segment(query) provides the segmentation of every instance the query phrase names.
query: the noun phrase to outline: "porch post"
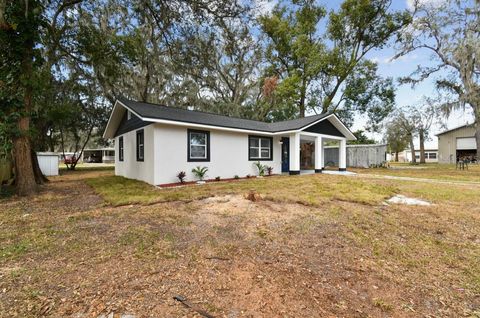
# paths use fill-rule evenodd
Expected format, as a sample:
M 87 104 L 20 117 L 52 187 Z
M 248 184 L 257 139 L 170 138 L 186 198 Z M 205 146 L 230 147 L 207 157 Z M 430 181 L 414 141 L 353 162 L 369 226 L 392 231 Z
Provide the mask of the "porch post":
M 325 169 L 325 148 L 323 140 L 323 139 L 322 137 L 321 148 L 321 166 L 322 170 Z
M 324 166 L 323 165 L 323 140 L 321 136 L 317 136 L 316 138 L 315 136 L 315 173 L 321 173 Z
M 295 175 L 300 174 L 300 134 L 298 133 L 292 133 L 294 134 L 290 134 L 289 139 L 289 172 L 290 175 Z
M 346 139 L 341 139 L 339 143 L 339 171 L 346 171 Z

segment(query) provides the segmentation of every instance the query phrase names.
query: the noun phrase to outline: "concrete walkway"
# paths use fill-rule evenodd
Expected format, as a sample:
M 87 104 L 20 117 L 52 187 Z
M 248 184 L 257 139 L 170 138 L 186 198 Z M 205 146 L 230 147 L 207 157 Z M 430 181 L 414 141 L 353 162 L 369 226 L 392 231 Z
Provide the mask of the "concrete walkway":
M 324 170 L 323 169 L 322 174 L 339 175 L 348 175 L 350 176 L 358 174 L 350 171 L 342 171 L 328 170 Z M 315 174 L 315 170 L 301 170 L 300 173 L 302 175 L 306 175 Z M 288 175 L 288 172 L 284 172 L 281 174 L 285 175 Z
M 351 176 L 357 175 L 358 174 L 350 171 L 337 171 L 325 170 L 321 172 L 323 173 L 322 174 L 338 175 L 342 175 Z

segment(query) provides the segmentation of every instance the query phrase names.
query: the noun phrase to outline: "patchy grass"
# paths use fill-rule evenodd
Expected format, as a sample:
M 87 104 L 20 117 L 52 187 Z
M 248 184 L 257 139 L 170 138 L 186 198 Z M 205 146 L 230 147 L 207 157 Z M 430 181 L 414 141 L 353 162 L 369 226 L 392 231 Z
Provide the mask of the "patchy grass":
M 468 170 L 457 170 L 454 164 L 437 164 L 433 163 L 413 165 L 409 164 L 403 164 L 393 163 L 391 168 L 357 169 L 352 169 L 356 172 L 364 174 L 369 174 L 384 175 L 404 177 L 432 179 L 450 181 L 459 181 L 476 182 L 480 183 L 480 164 L 472 164 L 468 166 Z
M 278 176 L 266 178 L 256 178 L 234 181 L 209 183 L 201 185 L 192 185 L 184 187 L 159 189 L 142 182 L 117 176 L 100 177 L 86 180 L 88 184 L 110 204 L 116 206 L 131 204 L 149 204 L 161 202 L 180 201 L 190 201 L 215 196 L 230 194 L 243 194 L 251 190 L 255 190 L 270 200 L 278 202 L 294 202 L 307 205 L 318 206 L 330 200 L 349 201 L 367 204 L 378 204 L 395 192 L 395 187 L 391 185 L 380 185 L 350 178 L 327 175 L 310 175 L 306 176 Z M 294 190 L 301 189 L 301 191 Z
M 242 180 L 171 189 L 157 189 L 144 183 L 113 176 L 111 171 L 79 171 L 54 178 L 37 196 L 30 198 L 11 197 L 0 204 L 0 317 L 66 317 L 84 314 L 93 317 L 110 313 L 174 317 L 190 316 L 194 313 L 172 300 L 173 295 L 183 294 L 193 303 L 217 316 L 278 316 L 313 317 L 317 316 L 400 317 L 436 316 L 441 317 L 477 317 L 480 310 L 480 209 L 478 202 L 480 186 L 389 180 L 361 176 L 353 177 L 317 175 Z M 395 193 L 432 201 L 432 206 L 383 205 L 384 200 Z M 255 189 L 265 200 L 251 202 L 242 198 L 251 189 Z M 95 192 L 107 200 L 105 204 Z

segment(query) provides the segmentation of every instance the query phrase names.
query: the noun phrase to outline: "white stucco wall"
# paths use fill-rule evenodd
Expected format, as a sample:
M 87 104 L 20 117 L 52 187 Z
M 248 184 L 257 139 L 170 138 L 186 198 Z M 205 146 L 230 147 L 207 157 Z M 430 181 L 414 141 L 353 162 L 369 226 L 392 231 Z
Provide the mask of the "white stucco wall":
M 176 126 L 159 124 L 155 124 L 155 165 L 156 169 L 155 174 L 155 184 L 160 184 L 178 182 L 177 174 L 181 171 L 185 171 L 187 175 L 187 180 L 195 180 L 194 176 L 191 170 L 197 166 L 205 166 L 209 169 L 207 173 L 206 179 L 212 179 L 218 176 L 222 178 L 232 178 L 236 175 L 244 178 L 247 174 L 256 175 L 258 172 L 252 161 L 248 161 L 248 134 L 210 129 L 210 162 L 187 162 L 187 127 Z M 273 142 L 273 161 L 261 161 L 262 164 L 274 167 L 273 173 L 281 173 L 281 146 L 279 143 L 280 137 L 274 137 Z
M 153 146 L 154 138 L 154 125 L 149 125 L 139 129 L 131 131 L 122 135 L 124 139 L 124 158 L 123 162 L 118 160 L 119 149 L 118 148 L 119 143 L 118 141 L 120 136 L 115 137 L 115 152 L 116 156 L 115 165 L 115 175 L 118 175 L 133 179 L 141 180 L 154 185 L 155 180 L 154 171 L 154 144 Z M 136 131 L 144 128 L 144 162 L 137 161 L 136 154 Z
M 152 124 L 143 128 L 145 136 L 145 157 L 144 162 L 136 162 L 136 130 L 124 134 L 124 162 L 119 162 L 118 157 L 118 142 L 119 136 L 115 138 L 115 174 L 129 178 L 141 180 L 155 185 L 178 182 L 177 174 L 181 171 L 185 171 L 187 175 L 186 180 L 191 181 L 196 180 L 191 170 L 197 166 L 205 166 L 209 168 L 206 179 L 213 179 L 219 175 L 222 179 L 232 178 L 236 175 L 243 177 L 247 175 L 257 175 L 258 171 L 253 162 L 248 160 L 248 133 L 231 132 L 213 129 L 202 129 L 210 132 L 210 162 L 187 162 L 187 127 L 161 124 Z M 261 161 L 262 164 L 273 167 L 273 173 L 281 174 L 281 152 L 280 137 L 273 137 L 273 161 Z

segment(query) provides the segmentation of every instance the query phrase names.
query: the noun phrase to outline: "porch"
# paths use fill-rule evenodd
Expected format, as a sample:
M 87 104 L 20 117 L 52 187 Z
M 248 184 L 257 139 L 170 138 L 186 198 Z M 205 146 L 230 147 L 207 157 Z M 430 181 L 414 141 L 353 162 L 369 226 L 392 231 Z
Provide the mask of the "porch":
M 303 131 L 281 136 L 280 140 L 282 151 L 282 173 L 288 173 L 291 175 L 314 173 L 320 173 L 325 170 L 327 163 L 325 161 L 325 145 L 338 144 L 339 158 L 338 171 L 346 171 L 346 138 L 338 136 L 313 133 Z

